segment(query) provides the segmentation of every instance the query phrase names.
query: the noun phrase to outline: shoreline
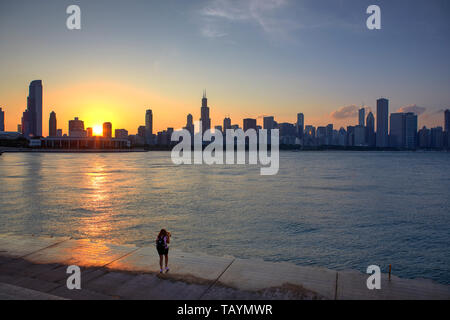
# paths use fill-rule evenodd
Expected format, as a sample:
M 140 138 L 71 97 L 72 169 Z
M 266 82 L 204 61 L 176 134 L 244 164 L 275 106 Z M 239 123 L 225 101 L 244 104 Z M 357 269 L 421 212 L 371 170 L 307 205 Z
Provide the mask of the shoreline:
M 43 237 L 2 234 L 0 238 L 0 282 L 38 291 L 58 297 L 73 299 L 106 299 L 110 298 L 133 299 L 250 299 L 313 300 L 317 299 L 336 300 L 357 299 L 355 300 L 440 299 L 450 300 L 450 286 L 423 279 L 403 279 L 393 275 L 389 281 L 387 274 L 381 274 L 381 290 L 368 290 L 366 284 L 369 275 L 352 270 L 339 271 L 318 267 L 299 266 L 283 262 L 271 262 L 255 259 L 240 259 L 229 256 L 221 257 L 188 253 L 171 248 L 169 256 L 170 273 L 159 274 L 159 258 L 154 247 L 139 247 L 131 245 L 118 245 L 81 239 Z M 67 278 L 66 270 L 68 265 L 78 265 L 81 269 L 82 290 L 69 290 L 64 286 Z

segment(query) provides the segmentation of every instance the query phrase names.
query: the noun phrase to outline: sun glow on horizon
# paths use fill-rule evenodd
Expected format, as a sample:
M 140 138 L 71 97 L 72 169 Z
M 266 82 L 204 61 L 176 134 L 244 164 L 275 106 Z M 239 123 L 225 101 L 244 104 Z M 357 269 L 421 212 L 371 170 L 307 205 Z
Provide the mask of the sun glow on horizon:
M 93 135 L 96 136 L 102 136 L 103 134 L 103 129 L 101 125 L 97 125 L 93 126 Z

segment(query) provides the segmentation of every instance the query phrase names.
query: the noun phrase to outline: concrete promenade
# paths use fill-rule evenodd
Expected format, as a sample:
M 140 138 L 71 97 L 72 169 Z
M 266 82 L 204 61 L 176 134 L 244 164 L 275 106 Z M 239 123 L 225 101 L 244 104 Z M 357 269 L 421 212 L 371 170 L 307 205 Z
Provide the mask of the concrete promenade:
M 198 300 L 235 299 L 430 299 L 450 299 L 450 286 L 439 284 L 428 280 L 416 279 L 401 279 L 393 275 L 390 282 L 386 274 L 382 275 L 381 290 L 368 290 L 366 286 L 367 275 L 356 271 L 335 271 L 323 268 L 299 266 L 287 263 L 276 263 L 259 260 L 244 260 L 227 256 L 219 257 L 181 252 L 175 249 L 170 249 L 169 260 L 170 273 L 159 274 L 159 258 L 154 247 L 139 247 L 65 238 L 22 236 L 3 233 L 0 237 L 0 299 L 176 299 Z M 66 281 L 69 275 L 66 271 L 68 265 L 78 265 L 81 269 L 81 290 L 67 290 Z

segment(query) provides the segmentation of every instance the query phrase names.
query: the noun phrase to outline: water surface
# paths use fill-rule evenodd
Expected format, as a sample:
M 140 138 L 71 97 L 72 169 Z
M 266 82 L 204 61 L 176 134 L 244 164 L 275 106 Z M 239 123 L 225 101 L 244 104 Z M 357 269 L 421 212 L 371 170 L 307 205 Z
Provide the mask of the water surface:
M 207 253 L 214 255 L 232 255 L 240 258 L 255 257 L 270 261 L 287 261 L 301 265 L 314 265 L 337 269 L 357 269 L 364 272 L 368 265 L 377 264 L 384 270 L 392 263 L 394 275 L 409 278 L 423 277 L 450 284 L 450 153 L 378 152 L 281 152 L 279 174 L 274 176 L 261 176 L 259 166 L 173 166 L 168 152 L 91 154 L 7 153 L 0 156 L 0 232 L 65 236 L 94 239 L 120 244 L 151 245 L 160 228 L 165 227 L 173 233 L 173 246 L 186 251 Z

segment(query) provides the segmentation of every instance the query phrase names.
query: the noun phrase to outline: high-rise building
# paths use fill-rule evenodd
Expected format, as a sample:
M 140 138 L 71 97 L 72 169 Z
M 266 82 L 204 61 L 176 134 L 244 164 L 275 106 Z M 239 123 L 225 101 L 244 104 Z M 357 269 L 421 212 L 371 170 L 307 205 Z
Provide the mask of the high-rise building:
M 110 122 L 107 122 L 103 123 L 103 137 L 107 138 L 111 138 L 112 136 L 112 124 Z
M 354 146 L 365 146 L 366 144 L 366 138 L 365 140 L 366 135 L 366 131 L 364 126 L 360 125 L 354 127 Z
M 256 130 L 257 128 L 257 123 L 256 119 L 246 118 L 247 119 L 243 119 L 243 128 L 244 132 L 245 132 L 250 129 L 252 129 Z
M 146 127 L 144 126 L 139 126 L 138 129 L 138 136 L 140 136 L 140 137 L 145 139 L 145 137 Z
M 317 139 L 318 145 L 326 145 L 327 143 L 327 128 L 323 126 L 318 126 L 320 127 L 317 127 L 316 137 Z
M 201 116 L 200 120 L 202 125 L 202 133 L 203 133 L 211 128 L 210 112 L 209 108 L 207 104 L 206 89 L 203 94 L 201 110 Z
M 304 117 L 303 113 L 298 113 L 297 116 L 297 121 L 296 125 L 297 137 L 299 138 L 303 138 L 304 128 Z
M 19 124 L 17 126 L 17 132 L 22 133 L 22 126 L 23 125 Z
M 189 131 L 192 137 L 194 133 L 194 131 L 193 116 L 190 114 L 187 115 L 187 120 L 185 129 Z
M 5 123 L 4 119 L 5 121 L 4 113 L 5 115 L 4 110 L 3 112 L 1 107 L 0 110 L 0 131 L 5 131 L 5 126 L 4 121 Z
M 57 137 L 62 137 L 63 136 L 62 131 L 62 129 L 57 129 Z
M 418 133 L 418 144 L 419 148 L 429 148 L 431 145 L 431 131 L 424 126 Z
M 24 112 L 24 122 L 22 125 L 24 133 L 28 136 L 42 136 L 42 80 L 35 80 L 30 83 L 29 88 L 29 94 L 27 100 L 27 106 L 26 115 Z
M 347 140 L 347 146 L 354 146 L 355 144 L 355 126 L 347 126 L 347 137 L 346 142 Z
M 362 108 L 360 108 L 358 113 L 359 117 L 359 123 L 358 121 L 359 126 L 360 126 L 364 127 L 365 119 L 365 110 L 362 106 Z
M 120 139 L 128 139 L 128 131 L 125 129 L 115 129 L 115 138 Z
M 444 119 L 445 125 L 445 130 L 447 133 L 450 132 L 450 111 L 448 108 L 446 111 L 445 109 L 444 115 L 445 121 Z
M 268 116 L 263 118 L 263 128 L 267 130 L 270 130 L 275 129 L 275 124 L 274 117 L 272 116 Z
M 78 117 L 75 117 L 74 120 L 69 120 L 69 137 L 85 137 L 86 135 L 86 133 L 84 129 L 84 123 L 83 121 L 78 119 Z
M 375 134 L 375 120 L 372 112 L 369 112 L 366 119 L 366 142 L 369 147 L 373 147 L 376 145 Z
M 410 112 L 405 114 L 405 147 L 412 150 L 417 148 L 417 143 L 418 121 L 418 116 L 415 114 Z
M 328 124 L 326 127 L 326 145 L 330 145 L 332 144 L 333 136 L 333 124 Z
M 405 137 L 406 131 L 405 122 L 406 118 L 404 113 L 392 113 L 390 116 L 390 136 L 389 134 L 390 142 L 390 146 L 396 148 L 401 148 L 405 147 L 406 141 L 406 135 Z
M 225 133 L 227 129 L 231 129 L 231 118 L 227 117 L 225 117 L 223 121 L 223 129 Z
M 431 128 L 431 147 L 434 148 L 441 149 L 443 146 L 443 131 L 442 127 Z
M 388 147 L 389 143 L 388 139 L 389 115 L 389 100 L 382 98 L 377 100 L 377 119 L 376 142 L 376 146 L 380 148 Z
M 153 144 L 153 117 L 152 110 L 148 109 L 147 111 L 146 109 L 145 124 L 145 140 L 146 144 Z
M 92 137 L 93 135 L 93 129 L 92 127 L 88 127 L 87 129 L 86 127 L 86 136 L 88 137 Z
M 52 137 L 56 137 L 57 125 L 56 113 L 53 110 L 50 114 L 49 121 L 49 136 Z

